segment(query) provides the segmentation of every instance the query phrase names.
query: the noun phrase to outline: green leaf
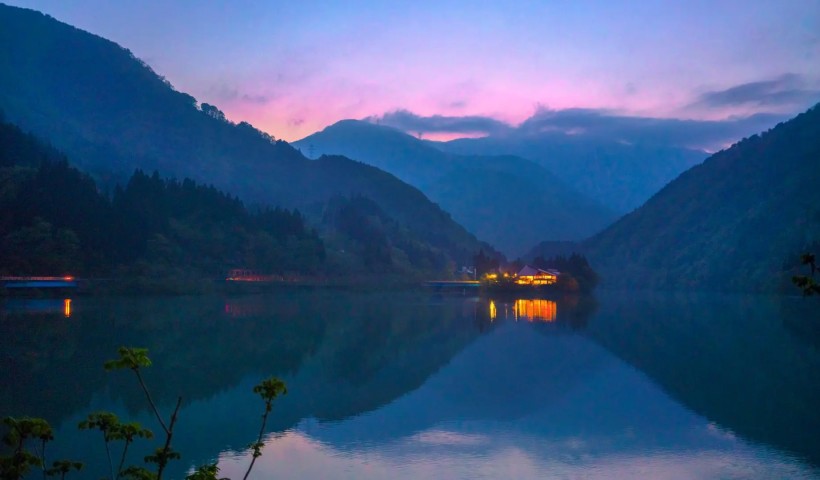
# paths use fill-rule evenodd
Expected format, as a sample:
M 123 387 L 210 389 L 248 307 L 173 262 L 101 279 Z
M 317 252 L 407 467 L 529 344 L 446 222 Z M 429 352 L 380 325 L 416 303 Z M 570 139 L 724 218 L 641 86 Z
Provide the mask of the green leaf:
M 115 359 L 104 362 L 104 367 L 106 371 L 121 369 L 130 369 L 135 370 L 141 367 L 149 367 L 153 364 L 148 356 L 148 348 L 124 347 L 120 347 L 118 350 L 120 357 Z
M 258 394 L 268 403 L 278 396 L 286 394 L 287 390 L 285 383 L 281 380 L 275 377 L 271 377 L 264 380 L 253 388 L 253 392 Z

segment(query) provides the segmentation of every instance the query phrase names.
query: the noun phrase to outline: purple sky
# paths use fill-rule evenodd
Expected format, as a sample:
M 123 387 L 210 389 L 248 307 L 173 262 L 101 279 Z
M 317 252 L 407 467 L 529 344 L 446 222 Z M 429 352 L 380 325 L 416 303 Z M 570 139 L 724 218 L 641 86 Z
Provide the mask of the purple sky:
M 487 133 L 481 122 L 459 123 L 462 117 L 517 125 L 532 117 L 577 107 L 612 116 L 660 117 L 715 121 L 758 113 L 795 114 L 820 100 L 820 0 L 602 1 L 544 1 L 494 2 L 472 1 L 247 1 L 239 2 L 190 0 L 167 2 L 132 0 L 10 0 L 10 4 L 32 8 L 121 44 L 169 79 L 176 88 L 219 107 L 234 121 L 246 120 L 281 139 L 296 140 L 343 118 L 391 117 L 398 111 L 421 120 L 415 126 L 434 137 Z M 440 118 L 449 118 L 450 123 L 442 128 Z

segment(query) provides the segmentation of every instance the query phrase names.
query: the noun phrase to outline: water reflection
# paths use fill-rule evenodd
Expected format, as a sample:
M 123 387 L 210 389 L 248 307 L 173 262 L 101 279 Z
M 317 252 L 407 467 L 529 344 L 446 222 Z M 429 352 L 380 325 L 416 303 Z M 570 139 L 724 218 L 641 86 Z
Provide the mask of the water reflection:
M 0 414 L 41 416 L 60 427 L 56 450 L 68 457 L 87 458 L 89 437 L 75 428 L 78 421 L 92 410 L 110 410 L 148 425 L 154 424 L 137 387 L 129 376 L 105 373 L 101 366 L 121 345 L 146 346 L 156 366 L 144 372 L 154 397 L 164 410 L 169 410 L 178 394 L 185 398 L 176 440 L 188 463 L 177 468 L 211 459 L 227 447 L 243 450 L 258 427 L 260 403 L 250 389 L 262 376 L 275 375 L 287 379 L 291 393 L 276 404 L 277 414 L 269 424 L 273 431 L 288 429 L 306 417 L 336 422 L 378 408 L 415 389 L 476 337 L 493 329 L 487 316 L 478 311 L 476 299 L 431 299 L 425 294 L 341 294 L 337 292 L 286 291 L 273 294 L 238 297 L 128 298 L 81 299 L 68 322 L 63 301 L 34 303 L 7 302 L 0 312 Z M 148 453 L 135 450 L 135 457 Z
M 50 298 L 11 298 L 0 304 L 0 315 L 18 315 L 25 316 L 48 315 L 58 313 L 62 313 L 65 318 L 71 317 L 71 298 L 60 299 Z
M 687 452 L 649 451 L 643 453 L 635 452 L 604 456 L 584 454 L 579 438 L 568 438 L 554 442 L 537 444 L 539 438 L 530 438 L 527 446 L 515 445 L 497 436 L 430 431 L 381 448 L 364 448 L 353 450 L 340 450 L 299 430 L 291 430 L 275 439 L 257 464 L 256 478 L 303 479 L 353 478 L 358 479 L 478 478 L 541 479 L 545 478 L 612 479 L 772 479 L 780 478 L 799 479 L 816 478 L 810 469 L 790 461 L 762 457 L 752 448 L 737 448 L 733 451 L 703 449 Z M 224 454 L 219 459 L 221 473 L 233 478 L 241 478 L 248 459 Z
M 655 382 L 621 358 L 635 358 L 637 354 L 664 359 L 662 352 L 674 338 L 646 336 L 651 327 L 638 318 L 629 320 L 622 337 L 635 339 L 616 356 L 598 342 L 597 331 L 567 335 L 567 330 L 538 328 L 529 322 L 497 322 L 497 328 L 470 344 L 417 389 L 372 412 L 331 423 L 305 419 L 283 433 L 268 437 L 257 478 L 423 478 L 817 478 L 818 471 L 800 452 L 791 452 L 774 436 L 750 438 L 738 433 L 749 425 L 716 422 L 712 417 L 720 411 L 720 404 L 702 410 L 691 408 L 698 391 L 722 389 L 701 371 L 686 377 L 684 364 L 666 374 L 684 377 L 686 395 L 671 395 L 664 386 L 676 381 L 664 376 Z M 239 472 L 249 457 L 226 451 L 219 460 L 225 474 Z M 682 348 L 695 347 L 697 354 L 715 358 L 723 354 L 691 340 L 693 332 L 679 338 Z M 783 397 L 796 396 L 808 405 L 814 399 L 811 386 L 790 385 Z M 744 305 L 731 304 L 721 314 L 746 313 Z M 737 342 L 744 343 L 757 332 L 735 331 Z M 739 371 L 739 380 L 753 389 L 755 381 Z M 812 424 L 803 427 L 802 434 L 814 435 Z M 734 409 L 748 409 L 749 403 L 735 402 Z M 670 300 L 666 314 L 681 304 Z M 613 314 L 604 303 L 601 315 Z M 596 318 L 589 322 L 589 330 L 596 328 Z M 648 315 L 647 324 L 658 320 Z
M 557 317 L 557 304 L 555 300 L 539 299 L 516 299 L 510 302 L 491 300 L 488 301 L 488 309 L 490 320 L 503 319 L 510 319 L 516 321 L 522 320 L 532 322 L 538 321 L 545 322 L 554 322 Z
M 397 478 L 440 477 L 542 478 L 550 476 L 592 478 L 815 478 L 820 460 L 818 441 L 820 393 L 816 373 L 820 368 L 818 348 L 784 327 L 778 301 L 764 297 L 601 296 L 598 302 L 582 297 L 548 299 L 430 297 L 422 293 L 355 293 L 293 290 L 266 295 L 156 298 L 58 300 L 48 307 L 6 301 L 0 313 L 0 414 L 45 416 L 58 428 L 54 455 L 86 459 L 97 438 L 76 430 L 76 423 L 90 411 L 106 409 L 149 426 L 153 420 L 130 376 L 105 374 L 100 367 L 121 345 L 147 346 L 156 365 L 145 374 L 162 411 L 168 411 L 180 393 L 185 400 L 175 440 L 184 460 L 174 465 L 173 478 L 181 478 L 188 466 L 218 459 L 225 475 L 241 477 L 248 460 L 246 447 L 257 430 L 261 405 L 250 389 L 262 376 L 277 375 L 287 382 L 290 393 L 275 403 L 265 450 L 255 478 Z M 138 459 L 149 449 L 147 444 L 133 453 Z M 788 315 L 804 315 L 799 307 Z
M 643 372 L 662 388 L 691 409 L 740 437 L 785 449 L 816 465 L 820 465 L 820 412 L 817 407 L 820 403 L 820 351 L 817 346 L 794 335 L 788 325 L 815 325 L 817 321 L 816 303 L 799 298 L 742 295 L 646 294 L 625 296 L 605 293 L 600 300 L 602 308 L 582 333 Z
M 557 314 L 557 306 L 556 301 L 540 299 L 520 299 L 515 301 L 514 310 L 516 320 L 521 319 L 529 321 L 541 321 L 550 322 L 555 321 Z

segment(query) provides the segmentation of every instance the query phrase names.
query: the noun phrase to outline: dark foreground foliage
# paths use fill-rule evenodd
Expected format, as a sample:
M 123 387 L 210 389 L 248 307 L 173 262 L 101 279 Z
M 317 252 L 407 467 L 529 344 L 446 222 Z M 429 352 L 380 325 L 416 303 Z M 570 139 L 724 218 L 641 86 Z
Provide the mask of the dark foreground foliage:
M 82 430 L 98 431 L 101 435 L 109 470 L 108 480 L 130 479 L 135 480 L 161 480 L 170 461 L 182 459 L 182 454 L 173 449 L 172 442 L 182 400 L 178 398 L 175 409 L 167 419 L 161 414 L 140 371 L 152 365 L 146 348 L 119 347 L 119 357 L 105 362 L 105 370 L 129 370 L 133 372 L 163 434 L 160 438 L 161 444 L 150 454 L 144 457 L 142 463 L 128 464 L 133 460 L 128 457 L 129 446 L 137 439 L 152 440 L 154 433 L 135 422 L 122 422 L 115 414 L 108 412 L 93 412 L 77 426 Z M 84 463 L 63 459 L 54 461 L 48 467 L 47 444 L 54 440 L 53 429 L 45 419 L 25 417 L 21 418 L 5 417 L 3 421 L 6 431 L 3 437 L 4 449 L 0 451 L 0 480 L 20 480 L 40 472 L 43 478 L 54 477 L 65 479 L 66 475 L 83 470 Z M 277 397 L 288 393 L 285 383 L 272 376 L 257 385 L 252 389 L 264 402 L 260 432 L 254 442 L 247 447 L 252 451 L 252 458 L 242 480 L 248 478 L 258 457 L 262 455 L 263 437 L 273 402 Z M 186 476 L 186 480 L 226 480 L 217 478 L 219 470 L 217 464 L 207 464 L 198 467 Z

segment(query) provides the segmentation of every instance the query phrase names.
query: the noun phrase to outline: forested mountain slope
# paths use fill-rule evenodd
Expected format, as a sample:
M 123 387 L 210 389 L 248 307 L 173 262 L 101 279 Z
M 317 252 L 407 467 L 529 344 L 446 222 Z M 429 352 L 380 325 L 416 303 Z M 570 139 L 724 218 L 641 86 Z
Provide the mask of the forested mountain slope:
M 788 268 L 796 264 L 800 252 L 817 246 L 820 239 L 820 107 L 816 107 L 764 133 L 745 139 L 685 172 L 655 195 L 641 207 L 582 245 L 605 284 L 644 287 L 749 290 L 772 290 L 788 282 Z

